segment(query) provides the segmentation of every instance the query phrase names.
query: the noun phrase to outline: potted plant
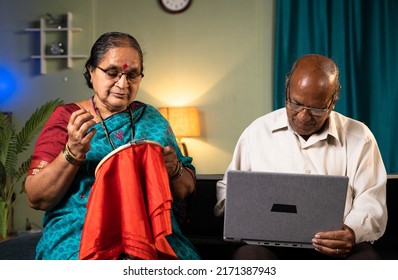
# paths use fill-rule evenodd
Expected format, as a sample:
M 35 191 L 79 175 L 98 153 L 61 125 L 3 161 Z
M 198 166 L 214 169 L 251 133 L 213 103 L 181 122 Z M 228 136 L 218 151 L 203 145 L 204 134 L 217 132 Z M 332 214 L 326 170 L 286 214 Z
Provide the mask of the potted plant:
M 33 139 L 41 130 L 55 108 L 59 105 L 63 104 L 63 101 L 59 99 L 49 101 L 37 109 L 26 122 L 21 131 L 17 132 L 9 117 L 0 112 L 0 240 L 5 239 L 12 229 L 9 227 L 12 222 L 12 214 L 15 199 L 17 183 L 21 183 L 20 193 L 24 192 L 24 184 L 32 156 L 30 156 L 18 166 L 20 154 L 27 149 Z

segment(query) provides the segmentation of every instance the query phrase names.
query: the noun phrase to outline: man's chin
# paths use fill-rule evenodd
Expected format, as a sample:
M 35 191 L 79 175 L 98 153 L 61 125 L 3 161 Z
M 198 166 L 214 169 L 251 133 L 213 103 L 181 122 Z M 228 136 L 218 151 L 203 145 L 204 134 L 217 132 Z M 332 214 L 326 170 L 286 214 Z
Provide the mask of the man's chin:
M 297 133 L 302 136 L 305 137 L 303 136 L 307 137 L 311 136 L 314 132 L 313 129 L 307 129 L 297 128 L 295 129 L 296 133 Z

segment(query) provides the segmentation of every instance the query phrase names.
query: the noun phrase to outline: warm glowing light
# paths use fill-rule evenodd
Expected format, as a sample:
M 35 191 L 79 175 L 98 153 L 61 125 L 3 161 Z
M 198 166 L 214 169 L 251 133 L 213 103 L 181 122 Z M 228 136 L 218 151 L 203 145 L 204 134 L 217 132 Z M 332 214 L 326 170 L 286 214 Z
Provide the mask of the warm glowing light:
M 175 136 L 179 138 L 184 137 L 196 137 L 200 136 L 200 131 L 199 112 L 197 108 L 193 107 L 162 107 L 164 108 L 159 108 L 159 112 L 168 120 L 174 132 Z
M 200 136 L 200 129 L 199 112 L 197 108 L 193 107 L 163 107 L 158 109 L 161 114 L 168 120 L 173 131 L 180 145 L 182 145 L 185 155 L 189 155 L 185 144 L 181 140 L 182 137 L 196 137 Z

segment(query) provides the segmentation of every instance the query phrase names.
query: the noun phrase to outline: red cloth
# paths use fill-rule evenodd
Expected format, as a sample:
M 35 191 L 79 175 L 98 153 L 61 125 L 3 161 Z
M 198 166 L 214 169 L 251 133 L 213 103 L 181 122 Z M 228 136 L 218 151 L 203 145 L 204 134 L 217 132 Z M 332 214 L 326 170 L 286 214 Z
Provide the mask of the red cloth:
M 79 259 L 118 259 L 123 253 L 139 259 L 178 259 L 165 237 L 172 233 L 171 214 L 171 207 L 172 198 L 169 186 L 169 181 L 162 154 L 162 147 L 151 143 L 136 145 L 129 145 L 125 148 L 117 150 L 97 167 L 96 180 L 93 186 L 87 206 L 88 208 L 82 235 L 79 255 Z

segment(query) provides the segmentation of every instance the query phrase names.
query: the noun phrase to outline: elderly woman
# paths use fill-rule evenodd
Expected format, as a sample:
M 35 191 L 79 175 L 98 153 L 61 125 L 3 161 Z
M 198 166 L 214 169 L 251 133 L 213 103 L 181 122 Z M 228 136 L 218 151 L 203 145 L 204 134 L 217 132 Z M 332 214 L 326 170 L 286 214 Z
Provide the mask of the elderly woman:
M 103 225 L 94 243 L 97 247 L 89 248 L 92 252 L 88 258 L 103 258 L 186 259 L 199 259 L 198 254 L 188 239 L 182 234 L 180 227 L 185 208 L 181 207 L 195 190 L 195 171 L 191 158 L 182 155 L 170 125 L 154 107 L 135 100 L 143 75 L 143 53 L 137 40 L 127 33 L 109 32 L 100 36 L 93 46 L 86 67 L 85 77 L 89 88 L 93 89 L 93 97 L 77 102 L 60 106 L 55 110 L 40 134 L 35 147 L 29 173 L 25 185 L 30 207 L 46 211 L 43 220 L 44 228 L 42 236 L 37 247 L 36 259 L 79 259 L 80 248 L 88 243 L 82 244 L 82 235 L 86 226 L 88 231 L 86 241 L 90 242 L 93 233 L 90 221 L 86 220 L 87 212 L 92 210 L 94 218 L 99 212 L 106 216 L 109 209 L 113 209 L 112 215 L 118 215 L 123 212 L 134 221 L 137 213 L 129 213 L 125 205 L 115 205 L 121 201 L 115 200 L 115 196 L 123 196 L 112 188 L 103 192 L 105 196 L 110 191 L 113 195 L 106 198 L 103 209 L 87 204 L 90 200 L 96 180 L 95 173 L 97 167 L 103 158 L 127 144 L 142 139 L 158 143 L 161 162 L 154 162 L 159 166 L 159 170 L 152 170 L 152 176 L 164 183 L 165 179 L 161 175 L 166 174 L 166 188 L 158 187 L 165 195 L 170 194 L 171 210 L 161 211 L 165 218 L 165 225 L 156 225 L 156 229 L 166 227 L 165 231 L 160 230 L 159 236 L 147 236 L 143 239 L 137 240 L 123 228 L 118 230 L 124 235 L 118 240 L 108 240 L 116 230 L 110 226 Z M 150 251 L 147 255 L 138 252 L 143 248 L 132 248 L 140 242 Z M 122 227 L 132 222 L 124 220 L 117 225 Z M 121 171 L 127 176 L 131 174 L 130 169 Z M 101 250 L 107 251 L 105 255 L 95 255 Z M 134 168 L 134 162 L 129 162 L 128 168 Z M 145 227 L 133 227 L 142 232 Z M 146 227 L 155 227 L 144 221 Z M 111 217 L 115 222 L 121 217 Z M 162 248 L 169 247 L 166 254 Z M 142 200 L 136 198 L 131 203 Z M 151 201 L 152 196 L 144 198 Z M 121 186 L 127 189 L 131 186 Z M 167 232 L 167 222 L 170 228 Z M 113 241 L 119 244 L 114 246 Z

